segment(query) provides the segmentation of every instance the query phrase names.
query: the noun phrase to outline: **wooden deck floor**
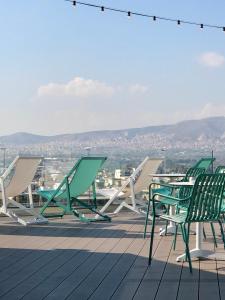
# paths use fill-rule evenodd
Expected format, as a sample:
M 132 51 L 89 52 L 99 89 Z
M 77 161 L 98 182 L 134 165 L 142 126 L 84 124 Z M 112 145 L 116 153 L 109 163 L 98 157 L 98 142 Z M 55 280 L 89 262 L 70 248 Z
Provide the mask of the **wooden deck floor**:
M 193 261 L 194 270 L 193 275 L 190 274 L 187 263 L 176 263 L 176 257 L 183 252 L 183 245 L 180 237 L 178 237 L 178 243 L 176 251 L 171 250 L 172 242 L 172 236 L 160 237 L 157 233 L 154 246 L 154 259 L 151 267 L 147 268 L 147 262 L 149 239 L 144 240 L 142 236 L 144 219 L 136 215 L 128 213 L 122 213 L 110 223 L 98 223 L 86 224 L 76 221 L 70 217 L 61 220 L 50 220 L 50 224 L 42 226 L 24 227 L 11 222 L 8 218 L 0 218 L 0 300 L 24 299 L 28 300 L 45 299 L 89 299 L 93 300 L 108 299 L 133 299 L 137 300 L 142 299 L 189 299 L 194 300 L 200 299 L 209 300 L 225 299 L 225 262 L 219 261 Z M 209 249 L 213 247 L 211 234 L 209 230 L 204 246 Z M 218 251 L 224 251 L 219 237 Z M 191 244 L 194 243 L 195 236 L 191 236 Z

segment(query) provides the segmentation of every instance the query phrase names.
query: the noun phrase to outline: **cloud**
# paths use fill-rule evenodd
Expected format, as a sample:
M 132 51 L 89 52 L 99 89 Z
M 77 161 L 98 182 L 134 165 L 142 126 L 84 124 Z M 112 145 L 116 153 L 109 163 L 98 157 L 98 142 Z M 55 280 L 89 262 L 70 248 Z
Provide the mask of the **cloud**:
M 130 85 L 128 89 L 130 93 L 131 94 L 135 94 L 133 95 L 140 94 L 145 94 L 147 93 L 149 89 L 148 86 L 147 86 L 140 84 L 137 83 L 137 84 Z
M 63 84 L 54 83 L 50 83 L 46 85 L 40 86 L 37 92 L 38 96 L 41 97 L 56 97 L 67 96 L 81 98 L 86 98 L 96 96 L 101 96 L 108 97 L 113 95 L 115 91 L 115 88 L 103 82 L 96 80 L 89 79 L 85 79 L 80 77 L 75 77 L 75 78 L 68 82 Z
M 225 116 L 225 105 L 220 105 L 211 103 L 207 103 L 197 115 L 196 118 L 204 118 L 218 116 Z
M 38 88 L 37 95 L 39 98 L 42 97 L 48 98 L 57 97 L 64 97 L 87 98 L 91 98 L 95 96 L 100 97 L 108 97 L 125 94 L 126 96 L 129 92 L 130 95 L 145 95 L 149 91 L 149 87 L 145 85 L 138 83 L 133 84 L 124 86 L 110 85 L 104 82 L 96 80 L 90 79 L 85 79 L 80 77 L 76 77 L 66 83 L 61 84 L 57 83 L 50 83 L 43 85 Z
M 225 63 L 225 57 L 222 55 L 218 53 L 214 52 L 208 52 L 201 54 L 201 56 L 199 58 L 199 62 L 203 65 L 209 67 L 215 68 L 220 67 Z

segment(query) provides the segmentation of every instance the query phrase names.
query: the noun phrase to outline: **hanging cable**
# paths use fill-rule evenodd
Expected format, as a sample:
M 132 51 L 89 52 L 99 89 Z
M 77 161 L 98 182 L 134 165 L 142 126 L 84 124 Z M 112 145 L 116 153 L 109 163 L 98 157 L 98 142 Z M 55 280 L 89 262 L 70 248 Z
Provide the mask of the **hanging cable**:
M 80 5 L 88 7 L 97 8 L 101 10 L 103 12 L 107 10 L 110 11 L 120 13 L 125 13 L 129 18 L 131 15 L 148 18 L 152 18 L 153 21 L 160 20 L 176 23 L 178 25 L 184 24 L 196 26 L 200 27 L 201 29 L 205 28 L 209 28 L 220 29 L 224 32 L 225 32 L 225 26 L 216 25 L 208 24 L 204 24 L 199 22 L 187 21 L 189 20 L 176 19 L 164 17 L 152 15 L 130 11 L 125 10 L 116 8 L 108 7 L 100 5 L 93 4 L 85 2 L 69 0 L 63 0 L 69 2 L 70 2 L 75 6 Z

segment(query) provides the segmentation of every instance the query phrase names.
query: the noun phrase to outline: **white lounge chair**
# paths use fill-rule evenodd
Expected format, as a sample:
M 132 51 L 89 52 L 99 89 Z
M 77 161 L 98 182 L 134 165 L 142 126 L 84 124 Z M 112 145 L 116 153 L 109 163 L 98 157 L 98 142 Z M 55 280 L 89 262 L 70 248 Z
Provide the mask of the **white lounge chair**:
M 48 220 L 34 211 L 33 206 L 33 200 L 32 196 L 31 183 L 33 179 L 36 172 L 38 166 L 43 158 L 37 157 L 26 157 L 18 156 L 5 171 L 1 177 L 0 175 L 0 183 L 1 187 L 0 196 L 0 201 L 2 202 L 2 206 L 0 208 L 0 213 L 8 216 L 14 220 L 24 225 L 47 223 Z M 26 191 L 27 189 L 28 192 L 30 207 L 26 207 L 13 199 L 15 197 Z
M 114 188 L 110 189 L 97 189 L 96 192 L 104 196 L 109 197 L 109 199 L 105 205 L 101 208 L 100 212 L 102 213 L 106 211 L 107 209 L 116 199 L 120 198 L 124 199 L 122 201 L 115 210 L 112 214 L 117 214 L 124 207 L 125 207 L 135 212 L 140 213 L 142 207 L 146 205 L 143 201 L 136 199 L 136 195 L 140 192 L 148 187 L 152 180 L 152 178 L 149 174 L 157 173 L 156 172 L 163 159 L 151 159 L 147 156 L 140 165 L 136 169 L 133 173 L 124 183 L 119 189 Z M 127 203 L 131 201 L 131 204 Z

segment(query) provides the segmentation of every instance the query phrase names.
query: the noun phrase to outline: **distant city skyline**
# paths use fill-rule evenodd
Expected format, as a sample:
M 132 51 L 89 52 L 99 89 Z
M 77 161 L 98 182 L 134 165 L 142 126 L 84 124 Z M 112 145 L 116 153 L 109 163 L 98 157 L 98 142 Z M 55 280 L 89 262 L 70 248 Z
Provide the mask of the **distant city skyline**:
M 154 22 L 133 16 L 129 18 L 108 12 L 103 12 L 81 7 L 74 8 L 69 2 L 52 0 L 28 1 L 22 0 L 15 2 L 6 2 L 1 6 L 0 19 L 0 32 L 2 39 L 0 51 L 0 103 L 1 107 L 0 136 L 17 132 L 28 132 L 36 134 L 52 135 L 64 133 L 73 133 L 109 129 L 122 129 L 175 123 L 183 120 L 225 115 L 225 33 L 212 29 L 200 29 L 183 25 L 179 26 L 158 20 Z M 108 1 L 92 0 L 91 3 L 177 18 L 187 19 L 200 22 L 224 25 L 225 2 L 221 0 L 215 2 L 199 0 L 181 1 L 176 0 L 172 2 L 159 0 L 147 1 Z

